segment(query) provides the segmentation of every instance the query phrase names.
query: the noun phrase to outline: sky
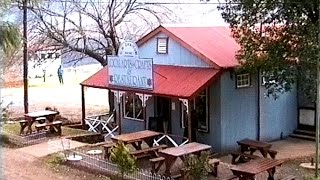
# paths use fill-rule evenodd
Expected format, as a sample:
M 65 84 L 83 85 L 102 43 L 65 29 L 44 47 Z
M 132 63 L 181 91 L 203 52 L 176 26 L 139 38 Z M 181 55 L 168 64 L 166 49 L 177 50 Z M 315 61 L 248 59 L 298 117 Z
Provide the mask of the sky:
M 149 0 L 140 0 L 140 2 L 146 2 L 150 3 L 155 2 L 160 2 L 167 7 L 173 10 L 176 14 L 180 16 L 186 24 L 198 26 L 227 26 L 228 24 L 224 22 L 221 16 L 221 12 L 217 8 L 218 5 L 214 3 L 219 3 L 219 0 L 211 0 L 208 2 L 205 0 Z M 13 21 L 18 21 L 17 23 L 22 20 L 21 16 L 22 14 L 22 10 L 14 9 L 16 10 L 11 11 L 9 15 L 7 16 L 6 20 Z M 103 3 L 109 0 L 96 0 Z M 173 2 L 175 4 L 169 4 Z M 82 0 L 85 1 L 87 0 Z

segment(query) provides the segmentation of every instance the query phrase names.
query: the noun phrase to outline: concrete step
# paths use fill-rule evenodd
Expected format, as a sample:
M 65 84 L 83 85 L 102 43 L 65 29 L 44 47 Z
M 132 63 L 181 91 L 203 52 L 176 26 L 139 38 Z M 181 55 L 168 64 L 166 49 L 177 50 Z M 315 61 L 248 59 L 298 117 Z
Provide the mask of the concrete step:
M 297 129 L 296 130 L 295 129 L 293 133 L 295 134 L 304 135 L 315 137 L 315 131 L 305 130 Z
M 304 135 L 300 134 L 291 134 L 290 137 L 295 138 L 302 139 L 306 140 L 315 141 L 315 136 Z

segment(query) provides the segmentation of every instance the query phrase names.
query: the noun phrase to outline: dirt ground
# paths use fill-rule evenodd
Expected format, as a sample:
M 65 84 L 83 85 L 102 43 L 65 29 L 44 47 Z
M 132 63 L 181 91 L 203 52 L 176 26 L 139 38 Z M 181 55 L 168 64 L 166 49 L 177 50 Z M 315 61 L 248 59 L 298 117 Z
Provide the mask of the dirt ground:
M 17 153 L 16 149 L 2 148 L 2 155 L 4 163 L 0 163 L 1 172 L 3 173 L 0 177 L 0 179 L 9 180 L 40 180 L 44 179 L 51 180 L 84 180 L 100 180 L 104 179 L 105 180 L 110 178 L 99 175 L 92 174 L 84 172 L 80 170 L 74 169 L 67 166 L 59 166 L 53 167 L 46 163 L 45 161 L 41 160 L 22 152 Z

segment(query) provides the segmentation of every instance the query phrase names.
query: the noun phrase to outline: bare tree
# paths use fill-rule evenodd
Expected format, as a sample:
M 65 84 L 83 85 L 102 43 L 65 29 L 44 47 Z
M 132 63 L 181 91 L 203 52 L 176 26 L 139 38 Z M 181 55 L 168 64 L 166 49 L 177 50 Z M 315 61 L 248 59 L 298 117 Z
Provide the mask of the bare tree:
M 41 4 L 41 6 L 30 7 L 36 20 L 33 25 L 36 29 L 33 29 L 33 34 L 39 34 L 44 35 L 51 40 L 55 44 L 60 44 L 69 52 L 75 52 L 92 58 L 96 60 L 103 66 L 107 65 L 107 55 L 116 54 L 119 45 L 119 41 L 123 38 L 128 38 L 135 39 L 143 34 L 163 21 L 171 22 L 175 17 L 170 9 L 164 6 L 157 4 L 149 4 L 141 3 L 137 0 L 121 0 L 123 1 L 111 0 L 106 1 L 98 0 L 50 0 Z
M 84 57 L 90 57 L 96 60 L 103 66 L 107 65 L 107 59 L 108 55 L 116 55 L 120 42 L 123 38 L 135 40 L 160 23 L 171 23 L 178 19 L 170 9 L 157 3 L 145 3 L 138 0 L 60 0 L 48 0 L 37 6 L 29 7 L 33 15 L 34 22 L 32 35 L 40 35 L 49 39 L 51 43 L 60 45 L 64 48 L 65 52 L 70 52 L 74 54 L 78 54 Z M 111 113 L 114 108 L 112 93 L 109 90 L 109 107 Z

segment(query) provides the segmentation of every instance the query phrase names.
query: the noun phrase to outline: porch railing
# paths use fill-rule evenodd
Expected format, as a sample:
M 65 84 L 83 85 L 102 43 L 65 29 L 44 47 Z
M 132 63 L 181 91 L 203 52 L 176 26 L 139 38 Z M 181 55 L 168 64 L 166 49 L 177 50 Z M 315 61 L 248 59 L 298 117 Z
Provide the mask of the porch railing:
M 153 145 L 156 146 L 160 146 L 158 145 L 163 143 L 167 144 L 168 146 L 172 146 L 176 147 L 184 145 L 188 143 L 189 142 L 188 138 L 176 135 L 170 134 L 164 134 L 158 139 L 154 140 L 154 141 Z
M 110 116 L 109 113 L 107 113 L 105 114 L 96 115 L 90 116 L 85 118 L 85 122 L 89 127 L 88 131 L 101 133 L 104 134 L 105 138 L 110 137 L 108 136 L 113 137 L 115 132 L 118 130 L 119 126 L 115 124 L 114 118 L 114 114 L 113 112 Z

